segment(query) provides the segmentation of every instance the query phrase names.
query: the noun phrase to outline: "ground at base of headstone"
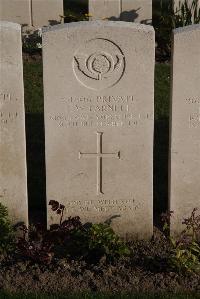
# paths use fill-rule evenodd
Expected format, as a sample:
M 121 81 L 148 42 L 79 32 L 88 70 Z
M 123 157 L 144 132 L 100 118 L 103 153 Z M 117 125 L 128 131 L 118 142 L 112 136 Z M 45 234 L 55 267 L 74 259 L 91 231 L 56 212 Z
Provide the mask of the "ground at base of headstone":
M 2 255 L 0 261 L 0 289 L 12 293 L 27 293 L 31 292 L 56 294 L 62 292 L 109 292 L 114 293 L 125 292 L 138 293 L 136 292 L 149 293 L 159 292 L 182 293 L 194 293 L 200 296 L 200 273 L 180 273 L 174 272 L 166 266 L 168 256 L 170 248 L 169 243 L 166 238 L 159 230 L 155 229 L 154 238 L 150 241 L 135 241 L 128 244 L 132 252 L 132 256 L 119 258 L 112 262 L 108 262 L 103 258 L 96 263 L 90 263 L 83 260 L 72 260 L 64 258 L 53 258 L 50 264 L 46 265 L 43 263 L 40 264 L 23 258 L 18 255 L 4 256 Z
M 0 291 L 0 298 L 3 299 L 199 299 L 199 298 L 198 294 L 184 294 L 178 293 L 174 294 L 166 293 L 158 293 L 152 294 L 148 293 L 144 294 L 138 293 L 127 293 L 123 294 L 119 293 L 115 294 L 107 293 L 92 292 L 74 293 L 61 293 L 54 295 L 40 293 L 40 294 L 34 293 L 36 294 L 20 294 L 22 293 L 15 294 L 11 294 L 3 292 L 2 294 Z

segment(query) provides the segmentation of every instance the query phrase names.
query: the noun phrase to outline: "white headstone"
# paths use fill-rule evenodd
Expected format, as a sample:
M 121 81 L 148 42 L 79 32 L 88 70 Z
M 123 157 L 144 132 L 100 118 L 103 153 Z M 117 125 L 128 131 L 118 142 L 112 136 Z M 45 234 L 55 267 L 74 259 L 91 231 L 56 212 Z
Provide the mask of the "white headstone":
M 172 233 L 178 233 L 183 229 L 182 222 L 183 218 L 190 216 L 193 208 L 200 208 L 200 125 L 200 25 L 195 25 L 174 30 L 173 68 L 171 126 L 171 150 L 170 173 L 170 210 L 174 211 L 174 215 L 171 220 L 171 227 Z
M 31 24 L 31 0 L 0 0 L 0 20 L 3 21 L 15 22 L 16 23 L 30 26 Z
M 102 20 L 106 19 L 111 20 L 119 20 L 120 18 L 121 8 L 120 1 L 122 0 L 89 0 L 89 10 L 90 20 Z
M 147 238 L 152 235 L 153 227 L 153 202 L 152 198 L 153 180 L 153 143 L 154 53 L 154 29 L 150 26 L 140 25 L 124 22 L 113 22 L 98 21 L 94 22 L 82 22 L 56 26 L 43 34 L 44 89 L 45 107 L 46 153 L 47 200 L 57 200 L 66 206 L 66 216 L 72 216 L 79 215 L 83 221 L 102 222 L 112 218 L 113 228 L 122 236 L 129 238 L 135 237 L 142 238 Z M 59 219 L 48 209 L 48 224 Z
M 28 221 L 27 187 L 26 164 L 25 133 L 24 95 L 23 78 L 22 49 L 21 38 L 21 26 L 17 24 L 1 21 L 0 24 L 0 47 L 1 51 L 0 60 L 0 202 L 7 206 L 9 211 L 9 214 L 13 223 L 24 221 L 27 225 Z
M 89 0 L 89 11 L 90 19 L 93 20 L 103 19 L 112 20 L 119 20 L 123 21 L 141 23 L 150 24 L 152 20 L 152 0 Z
M 50 25 L 54 25 L 60 23 L 61 23 L 62 19 L 61 17 L 64 13 L 63 8 L 63 0 L 32 0 L 32 18 L 33 26 L 38 27 L 40 27 Z

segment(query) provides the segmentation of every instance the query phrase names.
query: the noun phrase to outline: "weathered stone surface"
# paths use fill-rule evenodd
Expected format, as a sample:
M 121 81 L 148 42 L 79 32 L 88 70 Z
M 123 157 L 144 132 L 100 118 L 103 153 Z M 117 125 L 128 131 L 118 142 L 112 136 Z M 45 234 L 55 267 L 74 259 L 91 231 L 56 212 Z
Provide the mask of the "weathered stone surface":
M 200 185 L 199 181 L 200 175 L 200 83 L 200 25 L 195 25 L 178 29 L 174 31 L 173 69 L 171 125 L 171 147 L 170 180 L 170 210 L 174 211 L 174 215 L 171 222 L 171 229 L 172 233 L 179 233 L 183 226 L 181 225 L 183 218 L 189 216 L 195 207 L 200 208 Z
M 112 20 L 119 20 L 120 18 L 121 7 L 120 4 L 120 0 L 89 0 L 89 10 L 90 20 L 101 20 L 105 19 Z
M 19 221 L 24 221 L 27 225 L 28 219 L 28 213 L 26 175 L 26 161 L 25 138 L 25 126 L 24 103 L 22 56 L 21 31 L 21 26 L 17 24 L 1 21 L 0 24 L 0 47 L 1 51 L 0 60 L 0 202 L 7 206 L 12 222 L 15 223 Z
M 143 238 L 152 236 L 153 210 L 152 198 L 153 174 L 153 127 L 154 45 L 155 47 L 153 27 L 124 22 L 113 22 L 97 21 L 95 22 L 82 22 L 56 26 L 43 34 L 44 87 L 45 109 L 47 196 L 47 200 L 57 200 L 66 206 L 66 216 L 72 216 L 79 215 L 83 221 L 101 222 L 112 218 L 113 228 L 122 236 L 129 238 L 136 237 Z M 48 224 L 58 220 L 58 216 L 48 209 Z
M 47 25 L 54 25 L 60 23 L 62 19 L 61 18 L 60 16 L 63 16 L 64 12 L 63 11 L 63 0 L 32 0 L 32 14 L 33 26 L 37 27 L 41 27 Z
M 96 0 L 89 0 L 89 14 L 91 15 L 90 19 L 93 20 L 103 19 L 114 20 L 119 20 L 124 21 L 141 23 L 150 24 L 152 19 L 152 0 Z
M 152 20 L 152 0 L 122 0 L 121 5 L 121 15 L 120 19 L 123 21 L 136 22 L 138 23 L 151 24 Z
M 31 0 L 0 0 L 0 20 L 5 21 L 13 22 L 21 24 L 31 25 Z

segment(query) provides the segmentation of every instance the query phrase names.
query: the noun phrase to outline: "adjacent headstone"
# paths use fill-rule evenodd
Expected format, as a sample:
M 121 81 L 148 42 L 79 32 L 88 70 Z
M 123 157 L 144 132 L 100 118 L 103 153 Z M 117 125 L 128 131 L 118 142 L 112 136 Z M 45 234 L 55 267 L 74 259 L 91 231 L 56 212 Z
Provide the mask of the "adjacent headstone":
M 19 24 L 26 25 L 30 26 L 32 22 L 31 21 L 31 0 L 0 0 L 0 19 L 1 21 L 5 21 L 14 22 Z
M 122 0 L 121 5 L 121 15 L 120 19 L 123 21 L 135 22 L 140 23 L 147 24 L 151 24 L 152 22 L 152 0 Z
M 135 22 L 139 23 L 150 24 L 152 20 L 152 0 L 89 0 L 89 11 L 90 19 L 93 20 L 103 19 L 112 20 L 118 20 L 130 22 Z
M 122 0 L 89 0 L 89 10 L 90 20 L 107 20 L 105 19 L 112 20 L 120 20 L 121 7 L 120 2 Z
M 62 18 L 60 17 L 64 15 L 63 6 L 63 0 L 32 0 L 32 18 L 33 26 L 36 27 L 40 27 L 50 25 L 54 25 L 62 22 Z
M 141 238 L 147 238 L 152 235 L 153 227 L 153 202 L 152 198 L 153 174 L 153 142 L 154 54 L 155 45 L 153 27 L 124 22 L 115 22 L 95 21 L 93 22 L 81 22 L 55 26 L 43 34 L 44 91 L 45 111 L 46 147 L 47 201 L 56 200 L 65 205 L 66 209 L 65 217 L 79 215 L 82 221 L 103 222 L 112 218 L 112 227 L 122 236 L 128 238 L 136 237 Z M 59 221 L 58 215 L 48 209 L 48 223 Z
M 24 221 L 27 225 L 28 221 L 27 187 L 26 164 L 25 133 L 24 97 L 23 78 L 22 59 L 21 26 L 17 24 L 1 21 L 0 24 L 0 47 L 1 51 L 0 60 L 0 202 L 7 206 L 9 211 L 9 214 L 13 223 Z
M 200 185 L 199 181 L 200 177 L 200 25 L 194 25 L 174 30 L 174 37 L 172 91 L 171 131 L 171 150 L 170 173 L 170 210 L 175 211 L 171 221 L 171 230 L 173 234 L 179 233 L 183 228 L 182 222 L 183 218 L 190 216 L 193 208 L 200 208 Z

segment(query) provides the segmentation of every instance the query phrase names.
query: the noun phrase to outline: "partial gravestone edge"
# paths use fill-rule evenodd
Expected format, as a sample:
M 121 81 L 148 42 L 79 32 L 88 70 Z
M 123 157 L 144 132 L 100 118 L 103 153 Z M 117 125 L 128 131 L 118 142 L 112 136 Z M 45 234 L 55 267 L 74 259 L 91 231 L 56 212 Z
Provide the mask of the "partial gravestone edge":
M 28 203 L 27 180 L 26 153 L 25 117 L 24 102 L 23 66 L 22 57 L 22 50 L 21 29 L 20 25 L 12 22 L 0 21 L 0 45 L 1 49 L 0 64 L 0 88 L 1 86 L 0 95 L 0 158 L 0 202 L 7 207 L 12 224 L 23 222 L 28 226 Z
M 199 158 L 200 150 L 200 144 L 199 140 L 200 132 L 200 87 L 199 83 L 200 79 L 200 24 L 196 24 L 175 29 L 173 32 L 172 53 L 171 89 L 170 126 L 169 167 L 169 210 L 173 212 L 170 225 L 171 235 L 178 236 L 186 227 L 182 224 L 183 220 L 191 216 L 192 211 L 196 208 L 200 211 L 200 198 L 199 200 L 200 188 L 199 180 L 200 174 L 200 162 Z
M 21 31 L 21 25 L 17 23 L 13 22 L 5 21 L 1 21 L 0 19 L 0 24 L 2 28 L 11 28 L 16 30 Z
M 74 22 L 62 24 L 60 24 L 52 26 L 43 27 L 42 30 L 43 33 L 59 30 L 65 29 L 70 28 L 68 29 L 75 28 L 87 27 L 89 28 L 101 26 L 99 27 L 113 27 L 118 28 L 116 27 L 123 28 L 128 28 L 137 30 L 141 31 L 150 32 L 154 32 L 154 30 L 153 26 L 149 25 L 120 21 L 111 21 L 107 22 L 107 21 L 98 20 L 96 21 L 86 21 Z
M 187 32 L 196 30 L 200 28 L 200 24 L 195 24 L 191 25 L 182 27 L 179 27 L 173 30 L 173 34 L 179 34 Z

